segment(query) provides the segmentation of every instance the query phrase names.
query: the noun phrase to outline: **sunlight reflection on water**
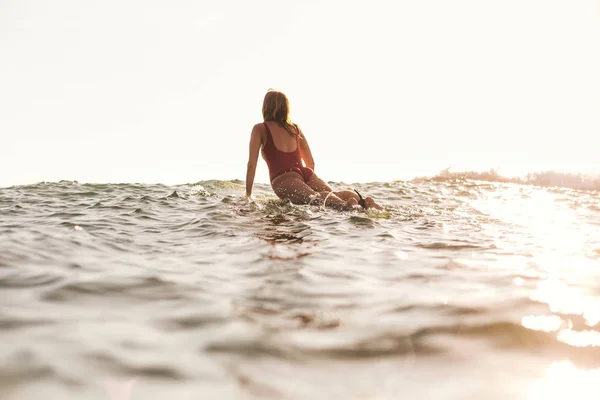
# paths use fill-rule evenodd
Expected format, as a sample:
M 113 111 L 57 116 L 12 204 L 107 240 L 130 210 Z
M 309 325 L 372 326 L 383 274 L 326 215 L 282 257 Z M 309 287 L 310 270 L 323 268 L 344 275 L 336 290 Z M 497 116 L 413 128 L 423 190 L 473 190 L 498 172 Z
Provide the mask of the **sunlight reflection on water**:
M 540 380 L 532 385 L 529 396 L 526 399 L 533 400 L 549 400 L 571 398 L 576 398 L 580 400 L 587 399 L 598 399 L 598 383 L 600 380 L 600 369 L 584 370 L 574 367 L 570 361 L 553 362 L 547 369 L 544 377 Z

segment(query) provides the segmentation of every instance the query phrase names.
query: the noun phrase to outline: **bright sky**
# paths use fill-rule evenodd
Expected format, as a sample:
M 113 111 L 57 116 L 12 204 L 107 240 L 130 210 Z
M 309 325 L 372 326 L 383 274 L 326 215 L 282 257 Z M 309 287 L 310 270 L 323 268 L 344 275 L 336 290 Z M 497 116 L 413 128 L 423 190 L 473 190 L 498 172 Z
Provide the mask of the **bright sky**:
M 327 180 L 351 182 L 395 180 L 433 174 L 449 166 L 459 170 L 498 167 L 511 174 L 548 169 L 600 173 L 600 0 L 412 0 L 338 1 L 228 0 L 222 1 L 90 0 L 4 0 L 0 1 L 0 186 L 66 179 L 90 182 L 188 183 L 208 179 L 244 179 L 250 130 L 261 118 L 262 98 L 269 87 L 283 90 L 290 98 L 293 118 L 303 129 L 315 156 L 317 174 Z M 256 182 L 269 182 L 266 164 L 260 159 Z

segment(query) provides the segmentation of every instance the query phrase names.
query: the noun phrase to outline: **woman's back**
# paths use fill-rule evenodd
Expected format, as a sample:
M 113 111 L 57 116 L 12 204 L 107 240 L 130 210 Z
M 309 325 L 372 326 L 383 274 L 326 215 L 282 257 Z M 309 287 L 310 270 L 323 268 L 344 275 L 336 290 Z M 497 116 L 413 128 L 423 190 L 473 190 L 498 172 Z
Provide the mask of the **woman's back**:
M 297 148 L 298 141 L 297 140 L 297 131 L 293 127 L 288 128 L 295 134 L 291 134 L 284 128 L 278 123 L 274 121 L 268 121 L 264 123 L 268 126 L 271 136 L 272 140 L 277 150 L 284 152 L 295 152 Z M 268 135 L 268 131 L 264 133 Z

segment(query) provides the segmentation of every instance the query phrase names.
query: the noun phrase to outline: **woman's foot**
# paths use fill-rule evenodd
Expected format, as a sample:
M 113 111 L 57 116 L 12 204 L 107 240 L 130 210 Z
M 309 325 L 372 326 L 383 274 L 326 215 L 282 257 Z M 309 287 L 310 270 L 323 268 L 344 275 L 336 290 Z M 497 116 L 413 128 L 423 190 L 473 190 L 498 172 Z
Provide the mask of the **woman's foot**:
M 365 200 L 365 209 L 374 208 L 378 210 L 383 210 L 383 207 L 382 207 L 376 203 L 375 203 L 374 199 L 370 197 L 366 197 Z

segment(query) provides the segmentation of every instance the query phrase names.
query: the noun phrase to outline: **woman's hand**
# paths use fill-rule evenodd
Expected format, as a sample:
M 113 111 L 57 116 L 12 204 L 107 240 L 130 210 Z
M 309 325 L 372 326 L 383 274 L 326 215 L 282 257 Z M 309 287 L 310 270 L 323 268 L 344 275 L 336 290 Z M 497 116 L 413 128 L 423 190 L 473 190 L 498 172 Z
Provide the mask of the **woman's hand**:
M 244 192 L 243 199 L 244 199 L 250 202 L 254 202 L 254 199 L 251 193 L 249 194 L 248 192 Z

